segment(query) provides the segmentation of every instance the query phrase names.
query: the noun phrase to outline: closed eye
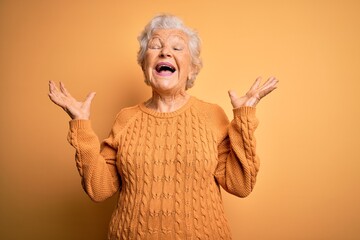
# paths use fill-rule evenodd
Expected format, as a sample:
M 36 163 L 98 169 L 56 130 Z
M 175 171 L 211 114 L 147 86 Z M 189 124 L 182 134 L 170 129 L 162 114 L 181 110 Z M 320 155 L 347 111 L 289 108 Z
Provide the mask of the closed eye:
M 162 47 L 158 45 L 149 45 L 149 48 L 152 49 L 159 49 Z
M 181 47 L 173 47 L 173 50 L 178 51 L 180 51 L 184 49 Z
M 157 38 L 154 38 L 150 40 L 148 44 L 148 48 L 151 49 L 159 49 L 163 46 L 162 45 L 161 41 Z

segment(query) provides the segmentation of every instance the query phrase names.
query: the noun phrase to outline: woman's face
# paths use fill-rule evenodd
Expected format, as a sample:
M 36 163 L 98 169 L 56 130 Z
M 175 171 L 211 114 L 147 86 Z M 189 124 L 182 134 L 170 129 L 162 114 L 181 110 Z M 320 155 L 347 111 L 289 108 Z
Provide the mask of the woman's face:
M 143 68 L 144 73 L 152 88 L 159 93 L 174 94 L 180 91 L 180 92 L 185 91 L 187 79 L 191 76 L 192 72 L 191 56 L 188 45 L 188 38 L 186 34 L 180 30 L 176 29 L 159 29 L 154 31 L 152 36 L 149 41 L 145 56 Z

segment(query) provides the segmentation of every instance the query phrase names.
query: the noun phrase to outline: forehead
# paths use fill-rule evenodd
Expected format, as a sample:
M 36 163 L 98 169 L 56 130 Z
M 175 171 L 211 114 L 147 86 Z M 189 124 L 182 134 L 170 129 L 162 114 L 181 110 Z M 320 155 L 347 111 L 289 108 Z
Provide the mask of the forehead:
M 158 38 L 164 41 L 175 39 L 180 39 L 186 42 L 188 42 L 188 37 L 186 33 L 179 29 L 155 29 L 152 34 L 151 39 Z

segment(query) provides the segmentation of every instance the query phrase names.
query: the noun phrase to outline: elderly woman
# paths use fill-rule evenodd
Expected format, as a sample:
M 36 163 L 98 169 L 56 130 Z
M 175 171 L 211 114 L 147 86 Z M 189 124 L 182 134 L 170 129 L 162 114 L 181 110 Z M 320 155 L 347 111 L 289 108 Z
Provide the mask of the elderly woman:
M 186 90 L 194 85 L 194 81 L 202 66 L 200 58 L 200 42 L 196 32 L 186 27 L 176 16 L 162 15 L 152 19 L 139 37 L 140 47 L 138 54 L 138 61 L 142 68 L 146 82 L 152 89 L 152 98 L 135 106 L 123 109 L 118 114 L 109 136 L 100 144 L 90 124 L 90 105 L 95 93 L 90 93 L 85 102 L 77 102 L 60 82 L 60 90 L 50 81 L 50 99 L 65 110 L 71 117 L 68 140 L 76 150 L 76 162 L 82 181 L 83 188 L 93 201 L 103 201 L 119 191 L 118 203 L 110 221 L 108 239 L 232 239 L 224 213 L 220 191 L 220 186 L 228 192 L 240 197 L 245 197 L 253 190 L 259 166 L 259 160 L 256 154 L 254 132 L 258 124 L 255 114 L 255 107 L 260 99 L 275 89 L 278 81 L 274 78 L 269 78 L 262 86 L 258 78 L 244 97 L 239 97 L 233 92 L 228 92 L 233 106 L 234 119 L 229 122 L 223 110 L 215 104 L 207 103 L 189 95 Z

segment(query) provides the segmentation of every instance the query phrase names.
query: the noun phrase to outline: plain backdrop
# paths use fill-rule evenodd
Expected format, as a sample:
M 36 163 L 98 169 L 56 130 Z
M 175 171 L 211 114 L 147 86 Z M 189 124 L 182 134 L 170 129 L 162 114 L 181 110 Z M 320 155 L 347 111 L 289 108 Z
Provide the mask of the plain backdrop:
M 109 132 L 117 112 L 122 108 L 144 101 L 150 97 L 150 89 L 144 84 L 142 72 L 136 61 L 138 46 L 137 37 L 145 25 L 153 16 L 163 12 L 178 15 L 185 23 L 198 31 L 203 43 L 202 54 L 204 65 L 190 94 L 207 101 L 219 104 L 232 119 L 232 109 L 226 91 L 233 88 L 243 95 L 258 75 L 267 78 L 274 75 L 280 79 L 279 88 L 260 103 L 256 109 L 260 124 L 256 134 L 261 165 L 255 190 L 248 198 L 241 199 L 223 192 L 224 205 L 234 239 L 272 240 L 285 239 L 360 239 L 360 105 L 360 0 L 332 0 L 210 1 L 110 0 L 106 1 L 88 0 L 0 0 L 0 190 L 0 238 L 8 240 L 16 239 L 89 240 L 105 239 L 108 223 L 116 201 L 116 196 L 102 203 L 93 203 L 82 190 L 74 159 L 74 150 L 66 141 L 69 117 L 48 99 L 48 80 L 63 81 L 74 97 L 84 99 L 89 91 L 98 92 L 92 106 L 92 124 L 100 139 L 105 138 Z

